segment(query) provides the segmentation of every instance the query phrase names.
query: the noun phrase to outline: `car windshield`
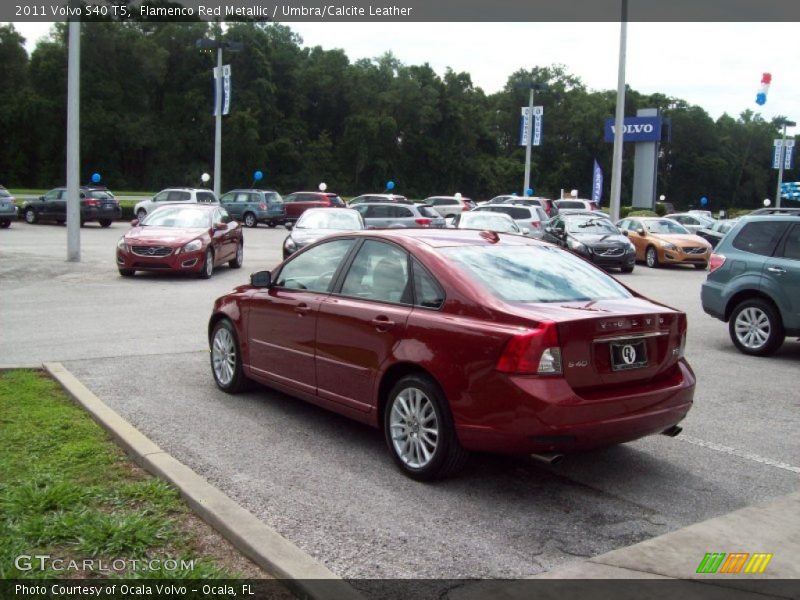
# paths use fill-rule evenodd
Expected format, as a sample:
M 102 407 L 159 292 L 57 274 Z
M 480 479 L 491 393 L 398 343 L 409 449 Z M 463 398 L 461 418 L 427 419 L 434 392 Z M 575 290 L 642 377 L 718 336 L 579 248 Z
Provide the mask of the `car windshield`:
M 0 197 L 9 197 L 12 195 L 5 189 L 0 189 Z
M 645 222 L 645 226 L 650 233 L 661 234 L 689 234 L 690 232 L 683 226 L 675 221 L 667 219 L 663 219 L 661 220 L 653 220 Z
M 611 277 L 588 263 L 560 249 L 548 246 L 493 246 L 444 247 L 441 252 L 472 279 L 485 287 L 487 291 L 503 300 L 511 302 L 546 303 L 631 298 L 631 294 Z
M 140 224 L 144 226 L 174 227 L 179 228 L 210 228 L 210 217 L 207 211 L 191 208 L 175 206 L 177 207 L 165 207 L 155 211 L 146 217 Z
M 601 217 L 575 217 L 566 219 L 566 228 L 569 233 L 593 233 L 613 235 L 619 233 L 619 230 L 609 221 L 605 218 Z
M 323 209 L 318 212 L 308 211 L 304 213 L 297 222 L 296 229 L 320 229 L 343 230 L 358 230 L 362 228 L 358 213 L 354 210 L 345 212 L 341 212 L 331 209 Z
M 464 229 L 476 229 L 489 230 L 499 232 L 519 233 L 520 229 L 512 219 L 506 215 L 501 213 L 479 212 L 472 213 L 462 213 L 458 227 Z

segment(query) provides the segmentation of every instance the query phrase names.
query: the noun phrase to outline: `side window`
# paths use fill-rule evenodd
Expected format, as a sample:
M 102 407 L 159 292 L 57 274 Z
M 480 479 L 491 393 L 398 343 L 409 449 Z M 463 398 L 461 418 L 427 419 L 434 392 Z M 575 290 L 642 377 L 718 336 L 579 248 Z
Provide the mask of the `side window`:
M 169 192 L 162 192 L 158 194 L 153 198 L 153 202 L 166 202 L 169 196 Z
M 413 217 L 413 213 L 407 207 L 397 206 L 392 206 L 392 217 L 397 218 L 404 218 Z
M 231 218 L 228 212 L 224 208 L 220 208 L 215 211 L 215 222 L 219 222 L 227 224 L 231 222 Z
M 381 218 L 383 219 L 392 217 L 392 206 L 387 204 L 381 204 L 379 205 L 374 205 L 370 207 L 369 215 L 367 216 L 374 218 Z
M 369 214 L 371 207 L 360 203 L 351 207 L 361 214 L 362 218 L 367 218 L 371 215 Z
M 289 194 L 283 198 L 283 202 L 286 203 L 290 203 L 295 202 L 296 196 L 295 194 Z
M 776 221 L 748 222 L 739 232 L 733 242 L 733 247 L 748 252 L 765 256 L 771 256 L 775 249 L 775 247 L 786 228 L 786 223 Z
M 223 195 L 220 199 L 220 203 L 229 203 L 234 201 L 235 195 L 232 193 L 228 193 Z
M 411 304 L 411 294 L 409 285 L 408 260 L 406 252 L 392 245 L 368 239 L 361 247 L 346 276 L 340 294 L 384 302 Z
M 784 247 L 783 257 L 788 259 L 800 261 L 800 225 L 794 225 L 787 236 Z
M 414 285 L 415 305 L 427 308 L 438 308 L 443 304 L 445 297 L 443 290 L 438 283 L 418 261 L 412 259 Z
M 168 195 L 168 202 L 185 202 L 190 200 L 191 196 L 190 192 L 186 191 L 171 191 Z
M 316 292 L 327 292 L 336 271 L 354 242 L 351 238 L 327 242 L 299 254 L 284 265 L 277 277 L 275 285 L 283 288 L 306 290 Z
M 45 200 L 55 200 L 59 198 L 61 194 L 61 190 L 52 190 L 46 194 L 45 195 Z

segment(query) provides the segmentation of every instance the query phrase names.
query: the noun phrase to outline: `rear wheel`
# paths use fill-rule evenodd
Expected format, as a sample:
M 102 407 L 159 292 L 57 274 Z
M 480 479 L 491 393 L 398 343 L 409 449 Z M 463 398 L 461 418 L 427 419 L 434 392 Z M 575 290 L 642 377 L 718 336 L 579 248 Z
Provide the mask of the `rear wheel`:
M 652 246 L 649 246 L 646 251 L 645 258 L 646 263 L 648 267 L 653 268 L 659 268 L 659 263 L 658 254 L 656 248 Z
M 469 454 L 459 443 L 446 400 L 436 384 L 429 377 L 422 375 L 409 375 L 396 382 L 389 394 L 384 415 L 384 434 L 389 451 L 394 461 L 404 474 L 416 480 L 429 481 L 443 478 L 456 472 L 466 463 Z
M 111 226 L 112 222 L 112 220 L 108 219 L 102 219 L 98 221 L 102 228 L 107 228 Z
M 38 220 L 38 216 L 32 208 L 28 208 L 24 214 L 24 218 L 27 224 L 35 224 Z
M 11 223 L 10 220 L 0 220 L 0 228 L 9 228 Z
M 143 209 L 138 209 L 140 210 L 136 213 L 137 217 L 140 222 L 147 216 L 147 212 Z
M 234 326 L 229 320 L 223 319 L 214 326 L 211 337 L 211 367 L 216 385 L 222 390 L 228 393 L 237 393 L 249 387 L 250 381 L 243 373 L 240 347 Z
M 764 356 L 774 353 L 783 343 L 785 336 L 781 318 L 774 306 L 767 301 L 756 298 L 741 302 L 734 308 L 729 321 L 729 333 L 736 348 L 747 355 Z
M 707 263 L 703 263 L 701 264 L 696 264 L 694 265 L 695 269 L 700 270 L 704 270 L 708 267 Z
M 237 247 L 237 251 L 234 259 L 228 262 L 230 268 L 240 268 L 243 263 L 243 244 L 244 243 L 240 242 Z
M 214 268 L 214 255 L 213 251 L 210 247 L 206 252 L 203 265 L 199 274 L 200 279 L 208 279 L 212 276 Z
M 253 213 L 248 212 L 244 215 L 243 220 L 245 226 L 251 228 L 257 227 L 258 223 L 257 219 Z

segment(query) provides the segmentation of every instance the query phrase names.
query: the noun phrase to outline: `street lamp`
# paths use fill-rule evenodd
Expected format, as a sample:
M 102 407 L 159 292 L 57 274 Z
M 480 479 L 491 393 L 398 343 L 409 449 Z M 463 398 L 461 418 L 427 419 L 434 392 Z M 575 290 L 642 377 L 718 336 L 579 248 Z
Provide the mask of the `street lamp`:
M 784 164 L 784 159 L 786 151 L 786 133 L 787 127 L 795 127 L 797 123 L 786 119 L 783 119 L 782 123 L 783 127 L 782 141 L 779 156 L 779 170 L 777 187 L 775 203 L 777 208 L 780 208 L 781 204 L 781 188 L 783 176 Z
M 196 41 L 196 47 L 202 51 L 210 51 L 217 50 L 217 64 L 215 82 L 215 116 L 216 114 L 215 127 L 214 166 L 214 192 L 218 199 L 221 192 L 221 141 L 222 119 L 222 92 L 223 80 L 222 76 L 223 64 L 223 49 L 233 52 L 239 52 L 244 49 L 244 44 L 241 42 L 224 41 L 220 39 L 201 38 Z
M 530 89 L 526 133 L 527 138 L 526 143 L 526 147 L 525 170 L 523 192 L 524 193 L 529 189 L 530 185 L 531 152 L 532 140 L 533 107 L 534 105 L 534 92 L 548 90 L 548 83 L 528 82 L 520 82 L 514 87 L 521 88 Z

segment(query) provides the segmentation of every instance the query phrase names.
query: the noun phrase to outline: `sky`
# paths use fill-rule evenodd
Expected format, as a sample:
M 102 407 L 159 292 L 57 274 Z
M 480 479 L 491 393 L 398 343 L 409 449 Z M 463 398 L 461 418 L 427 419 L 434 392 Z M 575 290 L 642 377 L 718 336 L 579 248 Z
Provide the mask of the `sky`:
M 797 23 L 635 23 L 628 23 L 626 63 L 626 83 L 640 93 L 662 93 L 701 107 L 715 119 L 725 113 L 735 117 L 749 108 L 767 119 L 783 115 L 797 122 L 800 117 L 800 81 L 797 70 L 800 59 L 800 44 L 796 43 Z M 592 90 L 617 90 L 620 23 L 329 23 L 285 23 L 303 38 L 304 45 L 343 49 L 351 61 L 379 56 L 390 50 L 401 62 L 410 65 L 428 63 L 441 76 L 447 67 L 470 74 L 474 85 L 491 94 L 502 89 L 509 76 L 518 69 L 560 64 Z M 27 48 L 31 53 L 37 40 L 49 33 L 50 23 L 13 23 L 27 40 Z M 773 74 L 765 106 L 758 106 L 755 101 L 763 72 Z

